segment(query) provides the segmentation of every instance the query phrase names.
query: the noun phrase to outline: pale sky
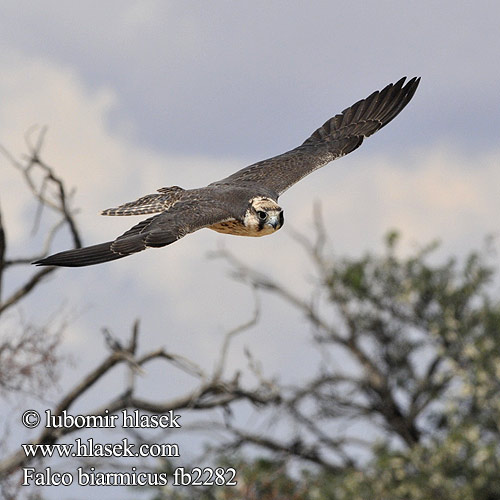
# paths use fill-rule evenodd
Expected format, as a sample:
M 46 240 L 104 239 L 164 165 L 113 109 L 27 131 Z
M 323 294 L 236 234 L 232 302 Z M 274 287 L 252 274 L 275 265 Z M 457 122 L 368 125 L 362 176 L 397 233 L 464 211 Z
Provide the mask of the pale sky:
M 302 180 L 279 200 L 285 211 L 285 226 L 274 236 L 253 239 L 224 236 L 205 229 L 161 250 L 152 250 L 108 264 L 80 269 L 61 269 L 23 305 L 21 315 L 38 322 L 48 318 L 61 308 L 74 317 L 65 333 L 64 348 L 75 356 L 76 366 L 61 385 L 67 387 L 105 355 L 99 328 L 106 326 L 125 339 L 134 318 L 142 317 L 143 349 L 164 345 L 208 368 L 214 364 L 225 331 L 249 319 L 253 308 L 251 292 L 228 277 L 228 265 L 206 258 L 221 243 L 249 263 L 307 297 L 311 289 L 312 268 L 303 251 L 292 241 L 290 228 L 312 235 L 313 201 L 320 201 L 333 249 L 338 256 L 380 247 L 381 236 L 391 227 L 402 230 L 406 247 L 440 238 L 445 252 L 462 255 L 481 246 L 483 236 L 499 232 L 500 138 L 499 2 L 414 1 L 303 1 L 141 1 L 33 2 L 4 0 L 0 6 L 0 143 L 18 156 L 24 152 L 23 135 L 34 124 L 49 126 L 44 157 L 70 185 L 77 188 L 74 205 L 80 208 L 78 220 L 86 245 L 112 239 L 137 222 L 138 218 L 101 218 L 99 211 L 170 185 L 200 187 L 251 163 L 296 147 L 329 117 L 402 76 L 422 76 L 421 84 L 411 103 L 392 123 L 365 142 L 359 150 Z M 248 346 L 270 374 L 280 375 L 285 380 L 304 380 L 313 373 L 307 362 L 310 339 L 308 323 L 279 300 L 263 295 L 261 323 L 235 341 L 229 357 L 229 370 L 246 365 L 242 346 Z M 0 203 L 12 253 L 33 253 L 30 237 L 32 209 L 20 178 L 1 157 Z M 150 394 L 162 397 L 166 387 L 158 373 L 143 380 Z M 6 283 L 6 293 L 33 271 L 27 268 Z M 70 239 L 62 236 L 54 242 L 53 252 L 66 249 Z

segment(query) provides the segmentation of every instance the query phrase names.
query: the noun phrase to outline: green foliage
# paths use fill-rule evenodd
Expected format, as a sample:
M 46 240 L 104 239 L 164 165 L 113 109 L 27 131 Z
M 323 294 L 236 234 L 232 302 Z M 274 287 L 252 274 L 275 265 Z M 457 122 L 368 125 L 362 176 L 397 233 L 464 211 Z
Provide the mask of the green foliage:
M 304 473 L 302 479 L 292 478 L 287 471 L 286 463 L 281 460 L 272 460 L 261 458 L 248 462 L 243 459 L 238 459 L 221 460 L 221 467 L 234 467 L 237 471 L 237 486 L 192 487 L 188 489 L 176 486 L 163 488 L 152 500 L 237 500 L 241 499 L 250 500 L 296 500 L 313 499 L 310 495 L 311 484 L 307 473 Z
M 347 461 L 335 472 L 318 462 L 314 468 L 291 476 L 281 457 L 274 460 L 238 461 L 239 487 L 207 490 L 201 497 L 186 496 L 182 498 L 218 499 L 305 500 L 423 500 L 438 498 L 453 500 L 492 500 L 500 498 L 500 301 L 492 293 L 495 273 L 484 254 L 474 252 L 461 263 L 451 257 L 441 264 L 435 254 L 437 244 L 431 244 L 407 257 L 400 257 L 398 249 L 399 233 L 387 234 L 385 252 L 380 256 L 368 254 L 360 258 L 337 259 L 323 271 L 323 285 L 336 316 L 331 327 L 314 320 L 314 311 L 309 311 L 321 348 L 343 349 L 358 363 L 356 376 L 343 372 L 340 366 L 322 368 L 322 373 L 304 391 L 315 405 L 316 411 L 311 411 L 311 420 L 327 429 L 328 423 L 340 418 L 365 419 L 383 430 L 363 460 L 355 462 Z M 346 385 L 349 389 L 348 398 L 343 395 Z M 288 456 L 294 456 L 294 450 L 290 448 Z
M 352 319 L 375 344 L 392 385 L 408 393 L 410 406 L 420 399 L 430 410 L 419 424 L 419 439 L 400 450 L 390 445 L 389 439 L 374 447 L 372 459 L 364 466 L 345 474 L 340 481 L 336 480 L 332 498 L 353 499 L 407 499 L 416 500 L 434 498 L 485 500 L 500 498 L 500 303 L 489 295 L 487 289 L 495 273 L 482 255 L 473 252 L 460 268 L 454 258 L 441 265 L 430 265 L 427 258 L 437 246 L 431 245 L 410 258 L 400 259 L 395 256 L 397 237 L 392 233 L 387 239 L 387 253 L 382 259 L 369 256 L 353 261 L 345 260 L 331 271 L 329 285 L 332 301 L 350 305 Z M 415 374 L 421 366 L 426 366 L 423 378 Z M 432 359 L 426 365 L 424 357 Z M 427 347 L 425 354 L 420 347 Z

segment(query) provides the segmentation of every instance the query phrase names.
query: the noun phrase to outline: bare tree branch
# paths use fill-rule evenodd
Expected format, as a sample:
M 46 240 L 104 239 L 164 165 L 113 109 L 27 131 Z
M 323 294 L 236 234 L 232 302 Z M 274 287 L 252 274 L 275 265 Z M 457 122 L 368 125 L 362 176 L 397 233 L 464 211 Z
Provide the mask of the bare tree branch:
M 253 288 L 255 305 L 254 308 L 254 313 L 252 317 L 249 321 L 240 325 L 227 333 L 225 337 L 221 351 L 220 357 L 213 374 L 213 379 L 219 379 L 222 375 L 222 371 L 225 365 L 229 345 L 233 337 L 247 330 L 257 324 L 259 318 L 260 310 L 260 304 L 258 296 L 256 292 L 255 288 Z
M 13 393 L 39 393 L 56 380 L 56 367 L 61 359 L 57 353 L 57 349 L 60 339 L 61 327 L 54 332 L 46 326 L 42 327 L 35 327 L 24 324 L 17 328 L 13 334 L 4 334 L 0 346 L 0 392 Z
M 5 301 L 0 304 L 0 314 L 4 312 L 7 309 L 18 303 L 18 302 L 32 291 L 44 277 L 52 273 L 56 268 L 47 267 L 37 272 L 25 283 L 8 297 Z
M 364 374 L 352 387 L 351 394 L 344 389 L 342 395 L 337 391 L 328 403 L 319 393 L 314 393 L 318 403 L 324 400 L 325 407 L 344 409 L 338 416 L 345 415 L 345 409 L 352 415 L 374 415 L 381 416 L 387 427 L 396 432 L 409 447 L 418 441 L 420 433 L 415 424 L 418 412 L 404 411 L 396 397 L 390 382 L 390 373 L 385 370 L 377 355 L 367 349 L 364 325 L 351 309 L 349 299 L 333 288 L 329 290 L 331 303 L 335 305 L 334 321 L 326 321 L 319 312 L 319 308 L 312 302 L 298 296 L 281 284 L 242 263 L 238 258 L 226 250 L 221 250 L 215 255 L 225 259 L 230 265 L 235 279 L 248 283 L 254 288 L 267 291 L 280 297 L 287 302 L 295 309 L 301 311 L 320 334 L 315 339 L 322 344 L 332 344 L 343 348 L 358 365 Z M 326 237 L 319 213 L 315 213 L 315 219 L 318 234 L 314 242 L 300 235 L 294 235 L 306 249 L 316 267 L 323 286 L 328 286 L 331 264 L 324 256 Z M 312 421 L 308 424 L 301 422 L 319 437 L 319 430 Z M 410 360 L 405 359 L 411 374 L 415 379 Z M 318 383 L 316 390 L 325 382 L 321 377 L 314 380 Z M 384 334 L 380 339 L 385 342 L 389 342 L 391 337 Z M 303 420 L 299 411 L 294 415 L 296 419 Z M 361 395 L 365 402 L 356 399 L 355 395 Z M 328 386 L 334 387 L 338 385 L 330 380 Z M 388 357 L 385 361 L 389 365 L 393 362 Z M 413 411 L 417 410 L 417 406 L 413 405 Z M 420 397 L 420 403 L 426 404 Z M 327 440 L 319 440 L 326 444 Z
M 6 243 L 6 237 L 5 232 L 2 221 L 1 205 L 0 207 L 0 305 L 2 302 L 2 293 L 3 275 L 4 269 L 6 265 L 5 259 Z
M 74 213 L 69 207 L 69 197 L 62 179 L 56 175 L 54 170 L 41 160 L 40 155 L 46 132 L 46 128 L 41 128 L 33 145 L 31 140 L 34 129 L 29 130 L 26 134 L 25 138 L 29 153 L 28 158 L 24 162 L 19 161 L 4 147 L 0 145 L 0 151 L 13 166 L 21 172 L 26 183 L 32 194 L 39 201 L 34 228 L 38 226 L 41 213 L 44 207 L 49 207 L 62 217 L 49 231 L 46 238 L 42 254 L 34 257 L 35 259 L 44 255 L 49 251 L 50 244 L 56 232 L 65 225 L 69 229 L 75 247 L 82 247 L 81 238 L 74 217 Z M 48 275 L 54 272 L 55 268 L 45 268 L 34 273 L 26 282 L 21 285 L 3 301 L 0 294 L 0 314 L 9 308 L 17 304 L 25 297 Z M 3 274 L 8 267 L 17 264 L 30 264 L 31 258 L 20 258 L 12 259 L 6 258 L 6 241 L 0 215 L 0 292 Z M 41 174 L 41 181 L 35 180 Z
M 224 445 L 226 449 L 229 448 L 238 449 L 245 445 L 252 444 L 266 450 L 280 453 L 286 456 L 291 456 L 303 459 L 314 464 L 319 465 L 326 470 L 334 473 L 340 471 L 340 466 L 326 458 L 315 445 L 308 445 L 299 438 L 295 438 L 289 442 L 279 440 L 268 436 L 257 435 L 237 428 L 229 425 L 228 428 L 234 437 L 232 442 Z
M 143 368 L 148 363 L 155 360 L 162 360 L 197 377 L 200 381 L 197 387 L 181 396 L 163 401 L 151 401 L 140 398 L 134 394 L 134 380 L 137 375 L 137 371 L 130 375 L 127 385 L 121 394 L 87 414 L 96 416 L 116 413 L 123 409 L 132 408 L 161 415 L 171 410 L 191 409 L 202 410 L 225 406 L 236 401 L 245 400 L 253 404 L 267 404 L 276 400 L 277 395 L 265 388 L 258 388 L 254 390 L 247 390 L 241 386 L 237 376 L 230 380 L 223 380 L 222 375 L 224 366 L 218 363 L 212 376 L 208 377 L 190 362 L 163 349 L 159 349 L 137 356 L 138 322 L 133 325 L 131 337 L 126 347 L 111 343 L 111 352 L 99 365 L 90 372 L 72 389 L 63 397 L 51 412 L 52 416 L 59 416 L 71 408 L 71 406 L 116 366 L 123 363 Z M 0 478 L 8 476 L 33 459 L 21 451 L 13 454 L 0 462 Z M 39 436 L 32 444 L 48 444 L 55 443 L 64 436 L 78 430 L 75 426 L 60 428 L 45 428 Z M 231 338 L 243 329 L 245 325 L 227 333 L 224 344 L 226 349 Z
M 32 135 L 37 127 L 29 130 L 26 134 L 25 139 L 29 154 L 24 161 L 16 160 L 14 156 L 4 147 L 0 145 L 0 151 L 14 167 L 21 172 L 28 187 L 35 198 L 39 201 L 38 210 L 35 219 L 34 229 L 38 226 L 42 211 L 44 207 L 50 208 L 61 215 L 71 234 L 75 248 L 82 247 L 81 238 L 74 217 L 74 213 L 69 207 L 69 202 L 73 193 L 68 194 L 64 183 L 60 177 L 56 175 L 55 170 L 46 164 L 41 158 L 41 151 L 44 143 L 46 131 L 46 127 L 41 128 L 38 134 L 35 144 L 32 144 L 31 139 Z M 36 179 L 41 176 L 41 179 Z

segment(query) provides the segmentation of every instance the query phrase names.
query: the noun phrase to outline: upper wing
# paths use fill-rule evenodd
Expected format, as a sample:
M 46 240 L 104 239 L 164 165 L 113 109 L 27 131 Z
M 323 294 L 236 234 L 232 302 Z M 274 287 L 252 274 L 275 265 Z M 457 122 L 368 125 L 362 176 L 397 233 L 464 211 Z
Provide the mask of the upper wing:
M 312 134 L 301 146 L 278 156 L 253 164 L 218 182 L 223 183 L 237 183 L 249 181 L 260 184 L 274 191 L 280 195 L 290 187 L 308 174 L 333 160 L 351 152 L 360 146 L 364 138 L 371 135 L 383 127 L 399 114 L 412 98 L 420 82 L 420 78 L 413 78 L 404 85 L 406 76 L 394 84 L 390 84 L 380 91 L 375 92 L 365 99 L 361 100 L 329 120 Z
M 142 221 L 114 240 L 104 243 L 88 247 L 64 251 L 34 262 L 37 265 L 50 265 L 70 267 L 77 267 L 97 264 L 121 258 L 146 249 L 150 247 L 160 247 L 171 244 L 187 234 L 207 226 L 230 219 L 231 215 L 226 210 L 218 206 L 211 200 L 192 198 L 178 202 L 167 211 Z

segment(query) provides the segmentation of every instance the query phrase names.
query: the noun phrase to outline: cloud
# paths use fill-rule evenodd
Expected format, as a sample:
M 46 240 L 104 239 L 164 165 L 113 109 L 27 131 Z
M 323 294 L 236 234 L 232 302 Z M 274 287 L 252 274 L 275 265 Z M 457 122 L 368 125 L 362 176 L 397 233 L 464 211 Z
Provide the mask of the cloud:
M 479 246 L 485 233 L 497 233 L 500 151 L 497 144 L 498 100 L 498 7 L 484 2 L 466 9 L 449 0 L 436 7 L 435 2 L 411 5 L 386 2 L 378 5 L 316 1 L 313 6 L 278 2 L 253 4 L 220 2 L 120 2 L 72 4 L 69 8 L 54 0 L 42 5 L 5 1 L 0 8 L 0 25 L 3 42 L 0 52 L 0 142 L 17 156 L 26 152 L 23 136 L 32 124 L 49 125 L 43 156 L 77 192 L 73 204 L 81 209 L 78 220 L 87 244 L 111 239 L 141 219 L 101 217 L 98 210 L 128 201 L 167 185 L 202 186 L 250 163 L 295 146 L 331 115 L 403 74 L 424 76 L 413 102 L 396 120 L 352 154 L 305 178 L 279 200 L 285 210 L 285 227 L 272 237 L 250 239 L 200 231 L 165 249 L 149 251 L 99 267 L 60 270 L 25 305 L 30 320 L 48 316 L 63 307 L 72 319 L 64 345 L 78 355 L 79 366 L 70 375 L 76 377 L 101 357 L 100 327 L 108 326 L 119 339 L 125 339 L 135 318 L 142 318 L 141 351 L 161 346 L 189 357 L 209 370 L 217 358 L 224 332 L 249 319 L 255 305 L 249 289 L 230 280 L 226 263 L 205 257 L 222 242 L 244 261 L 307 298 L 312 288 L 314 268 L 290 236 L 290 228 L 312 235 L 312 202 L 321 201 L 324 219 L 335 255 L 354 254 L 379 247 L 382 234 L 392 227 L 403 230 L 405 248 L 441 237 L 445 252 L 462 254 Z M 279 299 L 262 295 L 262 321 L 236 339 L 228 358 L 230 371 L 246 366 L 242 346 L 247 345 L 269 374 L 280 373 L 287 380 L 306 380 L 316 357 L 310 352 L 308 322 Z M 0 202 L 11 252 L 29 253 L 33 207 L 18 174 L 1 158 Z M 154 372 L 141 381 L 152 391 L 169 391 L 178 381 Z M 54 242 L 54 252 L 66 248 L 70 241 L 63 237 Z M 4 292 L 14 285 L 20 273 L 4 282 Z
M 75 69 L 57 64 L 41 58 L 30 58 L 14 52 L 4 52 L 0 56 L 0 67 L 3 77 L 0 83 L 0 92 L 3 104 L 0 110 L 0 143 L 18 158 L 27 152 L 24 138 L 33 125 L 49 126 L 43 151 L 43 158 L 48 164 L 53 166 L 69 187 L 77 187 L 78 193 L 75 204 L 82 208 L 80 219 L 87 234 L 102 234 L 101 228 L 110 227 L 110 221 L 96 216 L 98 210 L 120 203 L 165 185 L 182 184 L 193 187 L 199 182 L 209 183 L 225 165 L 229 174 L 233 165 L 232 161 L 190 156 L 163 155 L 134 143 L 132 139 L 122 132 L 128 128 L 126 123 L 117 131 L 110 128 L 110 114 L 119 105 L 117 95 L 110 87 L 102 86 L 95 90 L 89 89 Z M 7 181 L 15 184 L 17 188 L 5 190 L 3 203 L 8 207 L 19 206 L 28 200 L 19 196 L 19 175 L 11 169 L 6 169 L 5 185 Z M 18 222 L 9 229 L 10 237 L 15 241 L 23 237 L 23 225 Z M 134 220 L 122 221 L 115 219 L 113 225 L 125 227 Z M 30 136 L 32 141 L 36 140 L 38 127 Z
M 5 1 L 0 8 L 0 29 L 4 46 L 13 46 L 27 54 L 47 58 L 63 66 L 77 67 L 91 89 L 109 84 L 126 104 L 116 112 L 118 121 L 129 116 L 140 141 L 166 153 L 263 157 L 275 154 L 305 138 L 317 125 L 356 100 L 404 75 L 424 77 L 409 118 L 401 119 L 393 136 L 402 149 L 418 142 L 421 146 L 445 134 L 471 150 L 493 143 L 500 124 L 497 94 L 500 70 L 496 63 L 500 33 L 497 27 L 500 5 L 481 1 L 465 6 L 453 1 L 409 3 L 365 3 L 316 1 L 311 3 L 257 2 L 213 2 L 210 6 L 200 1 L 172 2 L 106 2 L 106 6 L 94 1 L 71 5 L 52 0 L 39 4 Z M 378 143 L 385 153 L 397 147 L 389 138 Z M 483 125 L 486 116 L 490 126 Z
M 49 284 L 57 298 L 61 287 L 68 286 L 66 296 L 77 304 L 91 304 L 93 322 L 109 322 L 109 311 L 117 307 L 125 311 L 120 327 L 125 328 L 138 314 L 152 319 L 149 326 L 157 332 L 150 342 L 160 341 L 166 334 L 171 345 L 182 349 L 186 346 L 183 335 L 204 336 L 209 339 L 218 332 L 235 326 L 240 318 L 247 318 L 253 305 L 248 291 L 231 283 L 226 277 L 227 267 L 221 262 L 208 261 L 205 255 L 222 241 L 245 261 L 307 295 L 313 271 L 302 250 L 292 242 L 288 228 L 311 234 L 313 201 L 321 200 L 328 233 L 336 253 L 355 253 L 378 245 L 382 234 L 390 228 L 400 228 L 409 241 L 425 242 L 440 236 L 451 250 L 464 251 L 477 246 L 484 234 L 499 231 L 493 213 L 498 212 L 499 150 L 494 148 L 471 157 L 450 144 L 439 141 L 429 147 L 388 154 L 371 154 L 377 138 L 369 138 L 360 150 L 306 178 L 284 195 L 280 202 L 285 209 L 285 228 L 271 238 L 252 239 L 224 236 L 205 230 L 189 236 L 168 248 L 148 251 L 103 267 L 80 270 L 61 270 L 57 283 Z M 100 209 L 128 201 L 166 185 L 192 187 L 204 185 L 243 166 L 243 160 L 161 153 L 144 146 L 120 128 L 109 127 L 110 115 L 121 103 L 115 90 L 105 86 L 91 90 L 76 70 L 44 59 L 4 53 L 0 61 L 3 78 L 0 89 L 5 104 L 0 111 L 0 137 L 3 144 L 16 153 L 24 151 L 22 137 L 28 126 L 34 123 L 50 123 L 44 157 L 70 185 L 78 188 L 74 204 L 82 209 L 79 220 L 87 245 L 113 238 L 137 222 L 137 218 L 109 218 L 96 215 Z M 2 200 L 10 241 L 18 246 L 27 244 L 29 218 L 24 205 L 27 201 L 17 173 L 9 170 L 8 182 L 12 189 L 2 189 Z M 297 328 L 283 304 L 276 304 L 277 316 L 283 318 L 283 328 L 293 330 Z M 63 249 L 70 242 L 58 239 L 53 250 Z M 158 328 L 163 316 L 168 316 L 168 329 Z M 379 134 L 389 135 L 396 126 L 395 122 Z M 265 357 L 269 354 L 264 348 L 260 354 Z M 219 345 L 212 344 L 214 354 Z
M 23 140 L 26 131 L 33 123 L 50 124 L 42 156 L 65 181 L 67 186 L 78 188 L 73 204 L 80 209 L 78 220 L 85 242 L 89 244 L 114 238 L 137 222 L 138 218 L 115 218 L 98 216 L 98 210 L 134 199 L 165 185 L 179 184 L 188 187 L 204 185 L 237 169 L 239 165 L 234 160 L 209 158 L 198 156 L 163 155 L 142 146 L 109 126 L 109 115 L 119 102 L 113 90 L 108 87 L 90 90 L 76 70 L 39 58 L 30 58 L 17 53 L 4 54 L 0 60 L 0 70 L 4 76 L 0 88 L 1 99 L 8 104 L 0 109 L 0 143 L 19 158 L 27 150 Z M 43 311 L 57 311 L 62 302 L 83 312 L 78 319 L 86 326 L 76 326 L 77 331 L 91 331 L 97 335 L 100 325 L 110 325 L 110 310 L 121 310 L 113 319 L 115 329 L 126 333 L 132 321 L 140 315 L 154 319 L 144 326 L 156 332 L 150 339 L 151 343 L 167 338 L 171 348 L 186 346 L 183 335 L 202 331 L 209 336 L 219 328 L 233 327 L 235 321 L 230 319 L 211 322 L 221 311 L 223 295 L 235 312 L 239 309 L 231 301 L 236 295 L 225 291 L 225 284 L 214 271 L 218 266 L 207 263 L 206 250 L 215 248 L 216 233 L 203 231 L 169 248 L 170 252 L 138 255 L 112 266 L 79 270 L 60 270 L 58 276 L 46 284 L 48 293 L 43 297 Z M 16 252 L 29 255 L 31 223 L 35 207 L 17 172 L 2 157 L 2 206 L 11 256 Z M 62 250 L 70 244 L 69 239 L 60 237 L 53 243 L 53 251 Z M 73 330 L 67 339 L 79 345 Z M 34 296 L 33 312 L 39 308 L 38 299 Z M 198 305 L 197 313 L 192 312 L 194 302 Z M 95 346 L 87 345 L 90 355 Z M 161 318 L 168 315 L 167 325 Z M 220 347 L 213 344 L 214 352 Z
M 343 242 L 342 233 L 348 245 L 340 243 L 340 249 L 364 248 L 375 245 L 377 239 L 388 227 L 400 228 L 409 240 L 423 242 L 438 238 L 442 239 L 449 249 L 468 250 L 479 245 L 485 234 L 498 232 L 499 226 L 493 215 L 499 208 L 497 187 L 500 180 L 500 150 L 496 148 L 478 153 L 472 157 L 451 144 L 439 143 L 423 149 L 408 151 L 404 154 L 369 157 L 366 153 L 346 159 L 346 164 L 336 163 L 337 171 L 328 190 L 323 187 L 318 195 L 324 201 L 325 211 L 334 228 L 334 233 Z

